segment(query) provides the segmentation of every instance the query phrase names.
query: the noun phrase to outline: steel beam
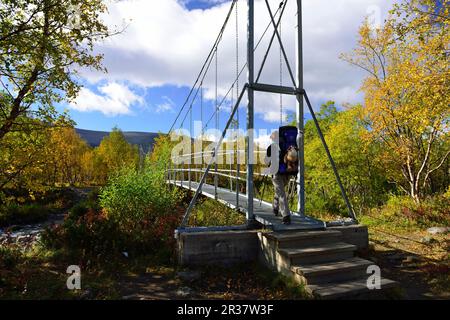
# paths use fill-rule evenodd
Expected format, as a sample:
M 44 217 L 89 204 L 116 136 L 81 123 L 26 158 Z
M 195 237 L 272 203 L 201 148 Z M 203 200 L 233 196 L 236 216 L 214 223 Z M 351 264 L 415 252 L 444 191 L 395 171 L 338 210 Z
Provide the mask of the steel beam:
M 280 94 L 292 95 L 296 95 L 300 93 L 293 87 L 281 86 L 277 85 L 263 84 L 259 83 L 255 83 L 252 85 L 252 89 L 256 91 L 266 92 Z
M 247 64 L 248 72 L 247 76 L 248 80 L 248 86 L 247 92 L 248 96 L 247 117 L 246 153 L 247 176 L 246 191 L 248 199 L 247 204 L 247 215 L 246 213 L 247 222 L 254 220 L 253 207 L 254 187 L 253 182 L 254 160 L 254 156 L 253 152 L 254 148 L 254 90 L 252 87 L 254 84 L 254 0 L 248 0 L 247 40 Z
M 299 91 L 297 95 L 296 118 L 298 133 L 298 138 L 297 145 L 299 149 L 299 171 L 297 184 L 298 202 L 298 211 L 301 216 L 305 216 L 305 180 L 304 176 L 305 174 L 304 151 L 304 110 L 303 97 L 304 93 L 303 70 L 303 48 L 302 41 L 303 43 L 302 30 L 302 0 L 297 0 L 297 44 L 296 49 L 297 71 L 297 79 L 298 83 L 297 87 Z

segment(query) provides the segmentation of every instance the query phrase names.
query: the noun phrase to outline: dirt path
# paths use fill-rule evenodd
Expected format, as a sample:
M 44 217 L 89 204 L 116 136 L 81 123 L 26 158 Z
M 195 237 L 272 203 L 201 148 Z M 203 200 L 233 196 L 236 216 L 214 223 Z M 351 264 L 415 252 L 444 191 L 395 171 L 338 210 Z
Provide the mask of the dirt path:
M 450 265 L 449 252 L 450 236 L 444 234 L 431 236 L 425 232 L 415 232 L 405 235 L 398 235 L 372 230 L 370 235 L 372 250 L 367 257 L 372 260 L 380 266 L 384 276 L 397 281 L 401 284 L 401 288 L 403 299 L 450 299 Z M 423 242 L 424 238 L 429 242 Z
M 228 268 L 217 267 L 194 270 L 178 270 L 168 267 L 157 267 L 149 268 L 144 272 L 124 276 L 119 282 L 122 299 L 142 300 L 167 299 L 193 299 L 258 300 L 283 299 L 305 299 L 304 293 L 288 283 L 283 282 L 281 276 L 266 269 L 255 263 L 245 266 L 239 265 Z

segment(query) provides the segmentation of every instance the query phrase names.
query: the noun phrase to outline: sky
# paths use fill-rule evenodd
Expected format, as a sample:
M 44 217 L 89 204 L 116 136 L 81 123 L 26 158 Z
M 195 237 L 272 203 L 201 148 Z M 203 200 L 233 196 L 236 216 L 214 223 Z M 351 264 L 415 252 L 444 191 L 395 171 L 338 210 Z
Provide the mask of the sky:
M 124 131 L 167 132 L 186 97 L 222 25 L 230 6 L 229 0 L 109 0 L 108 5 L 109 13 L 103 17 L 105 23 L 113 29 L 125 28 L 122 33 L 95 45 L 95 53 L 103 54 L 107 74 L 91 70 L 78 70 L 83 87 L 75 101 L 58 105 L 60 111 L 67 109 L 78 128 L 107 131 L 116 126 Z M 326 101 L 333 100 L 339 105 L 362 102 L 362 94 L 358 91 L 365 73 L 339 59 L 339 54 L 351 51 L 356 44 L 358 29 L 366 17 L 377 26 L 385 19 L 393 1 L 377 0 L 303 0 L 304 85 L 316 110 Z M 235 77 L 236 62 L 242 67 L 246 59 L 246 24 L 247 6 L 245 0 L 238 0 L 238 40 L 239 48 L 236 61 L 236 21 L 233 13 L 218 50 L 218 92 L 220 101 Z M 255 99 L 255 128 L 271 130 L 280 125 L 280 95 L 257 93 Z M 295 70 L 296 0 L 288 0 L 281 31 L 283 41 L 291 66 Z M 262 83 L 280 84 L 280 47 L 275 43 L 261 78 Z M 203 103 L 203 119 L 209 119 L 214 110 L 215 92 L 215 71 L 214 65 L 205 80 Z M 255 0 L 255 41 L 259 39 L 270 20 L 263 0 Z M 270 30 L 255 53 L 255 68 L 259 67 L 273 29 Z M 295 112 L 295 100 L 291 97 L 283 96 L 283 112 L 290 113 Z M 230 102 L 219 113 L 220 126 L 223 127 L 230 111 Z M 290 78 L 285 64 L 281 66 L 282 84 L 289 85 Z M 193 119 L 200 119 L 200 98 L 194 103 Z M 245 102 L 240 107 L 240 124 L 245 124 Z M 280 0 L 269 0 L 274 12 L 278 6 Z M 246 72 L 238 79 L 241 87 L 246 81 Z

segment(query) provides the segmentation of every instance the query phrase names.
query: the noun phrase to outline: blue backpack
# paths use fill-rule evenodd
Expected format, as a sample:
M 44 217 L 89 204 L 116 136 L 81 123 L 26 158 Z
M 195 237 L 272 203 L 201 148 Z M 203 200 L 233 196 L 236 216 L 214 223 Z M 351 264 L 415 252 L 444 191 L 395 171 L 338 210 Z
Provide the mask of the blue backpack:
M 285 156 L 287 152 L 290 148 L 295 148 L 296 151 L 298 151 L 297 140 L 298 128 L 294 126 L 284 126 L 279 128 L 279 140 L 280 154 L 279 169 L 278 173 L 288 175 L 298 175 L 298 167 L 296 163 L 294 171 L 291 166 L 288 171 L 288 166 L 285 162 Z

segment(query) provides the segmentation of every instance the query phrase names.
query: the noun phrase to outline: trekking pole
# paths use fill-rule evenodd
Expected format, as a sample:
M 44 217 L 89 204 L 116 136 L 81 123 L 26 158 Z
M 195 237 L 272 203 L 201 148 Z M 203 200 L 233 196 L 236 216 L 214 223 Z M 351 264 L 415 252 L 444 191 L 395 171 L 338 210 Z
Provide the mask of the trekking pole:
M 262 194 L 261 194 L 259 206 L 261 206 L 263 197 L 264 196 L 265 188 L 265 181 L 267 177 L 267 175 L 263 175 L 263 187 Z

